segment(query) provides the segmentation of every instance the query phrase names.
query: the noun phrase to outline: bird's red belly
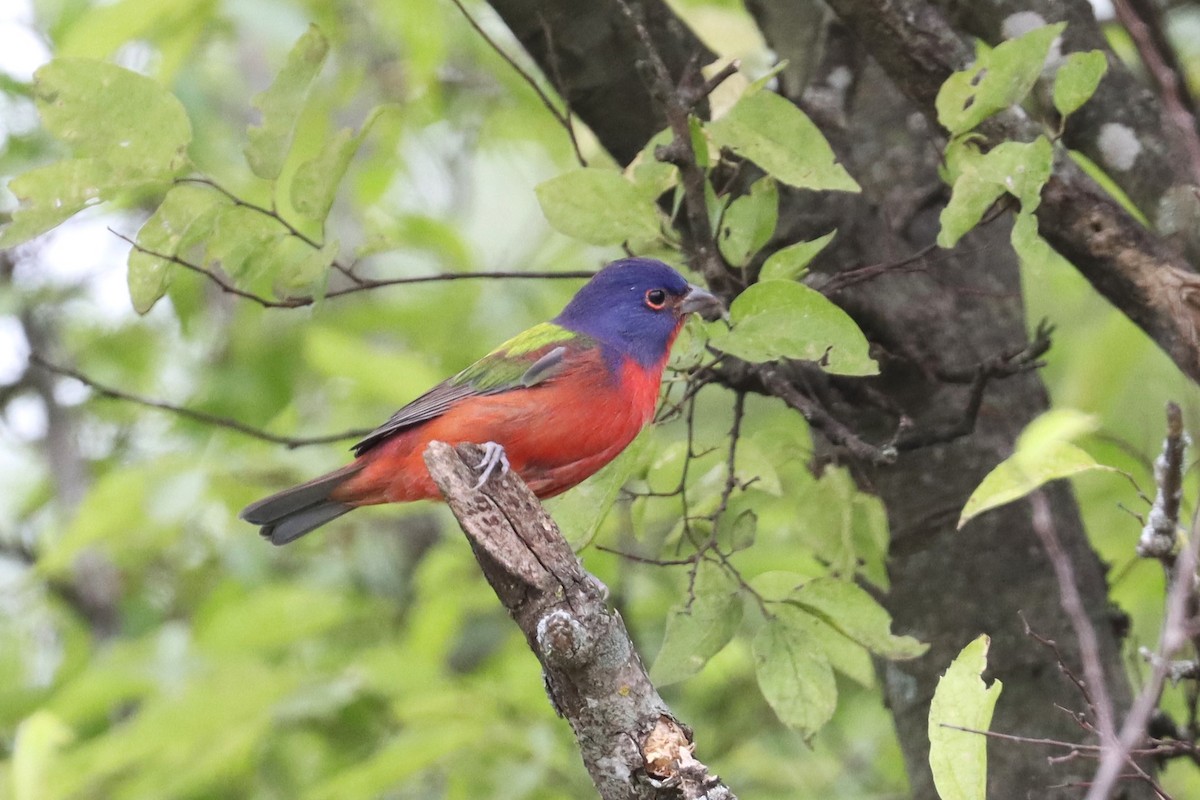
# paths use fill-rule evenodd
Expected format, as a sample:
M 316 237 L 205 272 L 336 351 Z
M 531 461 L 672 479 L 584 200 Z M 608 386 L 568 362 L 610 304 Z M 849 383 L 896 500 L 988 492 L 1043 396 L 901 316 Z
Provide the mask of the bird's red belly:
M 430 441 L 443 441 L 451 444 L 496 442 L 504 447 L 511 466 L 540 498 L 551 497 L 578 484 L 608 463 L 628 445 L 654 413 L 659 380 L 648 381 L 640 374 L 633 381 L 621 380 L 619 388 L 606 380 L 605 384 L 564 382 L 464 400 L 444 414 L 397 435 L 362 455 L 363 468 L 330 495 L 335 501 L 359 505 L 441 498 L 424 464 L 423 454 Z

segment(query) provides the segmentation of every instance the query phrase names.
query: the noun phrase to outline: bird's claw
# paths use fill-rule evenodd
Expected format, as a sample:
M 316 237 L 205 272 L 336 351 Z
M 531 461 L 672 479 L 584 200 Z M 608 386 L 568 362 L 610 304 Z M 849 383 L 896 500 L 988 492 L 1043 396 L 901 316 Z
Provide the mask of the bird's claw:
M 473 489 L 478 490 L 482 488 L 499 466 L 501 475 L 506 474 L 511 468 L 503 446 L 493 441 L 489 441 L 483 444 L 484 453 L 481 461 L 474 468 L 484 470 Z

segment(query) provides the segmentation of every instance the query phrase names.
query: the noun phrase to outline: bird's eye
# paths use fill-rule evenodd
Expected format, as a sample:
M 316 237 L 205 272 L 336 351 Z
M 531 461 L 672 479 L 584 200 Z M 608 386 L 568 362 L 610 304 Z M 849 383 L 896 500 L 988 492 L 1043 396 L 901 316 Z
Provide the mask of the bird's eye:
M 667 297 L 666 292 L 661 289 L 651 289 L 646 292 L 645 297 L 645 304 L 653 310 L 661 310 L 665 305 Z

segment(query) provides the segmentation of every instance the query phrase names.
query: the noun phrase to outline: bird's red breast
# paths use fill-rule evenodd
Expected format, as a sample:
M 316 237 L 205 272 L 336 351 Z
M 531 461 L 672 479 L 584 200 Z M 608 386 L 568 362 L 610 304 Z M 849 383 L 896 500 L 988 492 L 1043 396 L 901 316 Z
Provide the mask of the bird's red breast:
M 491 395 L 477 395 L 461 400 L 443 414 L 397 434 L 360 456 L 361 469 L 329 495 L 333 500 L 353 506 L 437 498 L 441 496 L 424 465 L 423 454 L 431 440 L 453 444 L 495 442 L 503 446 L 511 466 L 540 498 L 550 497 L 571 488 L 607 464 L 626 447 L 653 416 L 666 355 L 660 362 L 647 367 L 626 356 L 610 367 L 598 346 L 570 353 L 564 361 L 562 374 L 542 384 Z

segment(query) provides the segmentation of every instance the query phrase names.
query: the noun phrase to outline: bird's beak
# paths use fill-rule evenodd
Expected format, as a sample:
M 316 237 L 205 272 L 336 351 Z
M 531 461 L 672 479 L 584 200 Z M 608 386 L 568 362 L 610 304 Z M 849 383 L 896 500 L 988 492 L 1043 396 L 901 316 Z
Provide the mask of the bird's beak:
M 694 285 L 690 285 L 690 290 L 679 305 L 680 314 L 685 314 L 695 312 L 707 321 L 714 321 L 723 317 L 726 311 L 720 299 L 711 293 Z

